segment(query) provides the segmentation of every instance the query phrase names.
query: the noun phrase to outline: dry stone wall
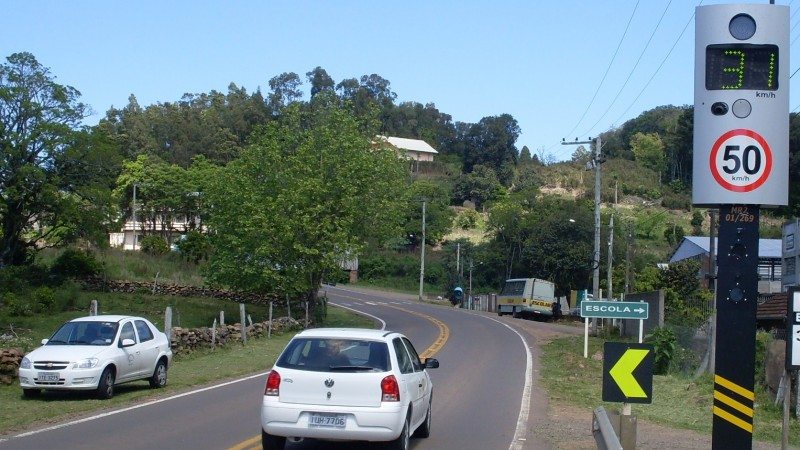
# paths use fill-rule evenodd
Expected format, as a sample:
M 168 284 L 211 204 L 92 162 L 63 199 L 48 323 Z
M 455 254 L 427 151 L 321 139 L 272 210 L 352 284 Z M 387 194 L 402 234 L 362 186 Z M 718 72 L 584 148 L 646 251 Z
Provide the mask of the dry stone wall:
M 91 291 L 122 293 L 144 293 L 162 295 L 170 295 L 188 297 L 211 297 L 229 300 L 239 303 L 266 305 L 271 301 L 279 301 L 274 295 L 265 295 L 253 293 L 240 292 L 221 289 L 213 289 L 205 287 L 162 284 L 150 282 L 105 280 L 98 278 L 87 278 L 80 281 L 85 289 Z

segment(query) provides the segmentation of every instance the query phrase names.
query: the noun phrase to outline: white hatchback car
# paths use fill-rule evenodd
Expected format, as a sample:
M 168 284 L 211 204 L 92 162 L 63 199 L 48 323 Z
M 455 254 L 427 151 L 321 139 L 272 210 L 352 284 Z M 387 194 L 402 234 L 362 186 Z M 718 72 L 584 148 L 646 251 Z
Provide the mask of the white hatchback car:
M 115 384 L 144 379 L 148 380 L 152 388 L 165 387 L 167 380 L 167 370 L 172 361 L 172 353 L 167 336 L 146 319 L 139 317 L 116 315 L 100 315 L 74 319 L 63 324 L 50 338 L 42 340 L 42 346 L 24 356 L 19 369 L 19 380 L 25 397 L 37 396 L 43 390 L 95 390 L 99 398 L 107 399 L 113 397 Z
M 426 369 L 440 367 L 437 360 L 429 358 L 422 362 L 410 341 L 400 333 L 382 330 L 352 329 L 310 329 L 297 334 L 284 349 L 267 378 L 261 411 L 262 445 L 264 449 L 283 449 L 287 438 L 296 442 L 307 438 L 342 441 L 388 441 L 393 449 L 408 450 L 410 435 L 428 437 L 431 429 L 432 383 Z

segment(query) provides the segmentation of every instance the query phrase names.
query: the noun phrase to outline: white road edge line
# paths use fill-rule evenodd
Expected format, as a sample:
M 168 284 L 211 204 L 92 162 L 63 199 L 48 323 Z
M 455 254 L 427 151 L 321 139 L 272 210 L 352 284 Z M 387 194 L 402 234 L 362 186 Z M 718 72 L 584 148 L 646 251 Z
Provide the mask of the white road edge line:
M 52 431 L 78 424 L 91 421 L 160 403 L 203 392 L 256 378 L 266 376 L 269 372 L 264 372 L 212 386 L 207 387 L 136 405 L 92 416 L 40 429 L 11 436 L 7 438 L 0 438 L 0 443 L 13 439 L 22 438 L 45 432 Z M 385 321 L 378 317 L 368 313 L 344 306 L 332 303 L 332 305 L 365 315 L 377 320 L 381 323 L 381 330 L 385 329 L 386 325 Z
M 511 326 L 496 319 L 476 314 L 472 314 L 479 317 L 484 317 L 500 324 L 506 327 L 513 332 L 522 340 L 526 353 L 526 363 L 525 380 L 518 419 L 516 428 L 509 450 L 521 450 L 526 439 L 525 434 L 529 417 L 530 401 L 532 390 L 532 355 L 530 351 L 529 346 L 525 337 Z
M 381 326 L 380 330 L 385 330 L 386 326 L 386 322 L 382 319 L 378 317 L 368 313 L 352 308 L 339 304 L 331 302 L 330 304 L 337 307 L 349 310 L 356 313 L 370 317 L 380 322 Z
M 195 394 L 226 386 L 260 377 L 265 377 L 268 372 L 261 373 L 203 388 L 140 404 L 76 420 L 41 429 L 23 433 L 6 438 L 0 440 L 2 442 L 12 439 L 22 438 L 37 434 L 62 428 L 94 420 L 141 408 Z

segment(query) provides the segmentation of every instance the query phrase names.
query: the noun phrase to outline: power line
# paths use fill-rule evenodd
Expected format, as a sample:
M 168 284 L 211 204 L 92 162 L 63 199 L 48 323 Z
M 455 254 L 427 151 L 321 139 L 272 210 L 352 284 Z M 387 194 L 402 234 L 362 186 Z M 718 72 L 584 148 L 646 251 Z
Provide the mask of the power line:
M 663 66 L 684 34 L 689 25 L 693 22 L 695 14 L 694 12 L 686 24 L 668 52 L 657 68 L 644 86 L 631 103 L 613 123 L 618 123 L 638 100 L 660 70 Z M 705 0 L 701 0 L 698 5 L 699 7 Z
M 660 18 L 638 58 L 634 66 L 622 86 L 617 93 L 614 99 L 609 106 L 601 116 L 583 135 L 588 135 L 607 114 L 616 102 L 620 95 L 627 85 L 629 81 L 639 64 L 644 54 L 648 48 L 662 21 L 668 9 L 672 2 L 672 0 L 670 0 L 662 13 Z
M 571 135 L 578 127 L 582 122 L 595 100 L 613 64 L 630 27 L 631 23 L 639 4 L 639 0 L 637 1 L 631 14 L 613 55 L 588 105 L 574 126 L 566 135 Z

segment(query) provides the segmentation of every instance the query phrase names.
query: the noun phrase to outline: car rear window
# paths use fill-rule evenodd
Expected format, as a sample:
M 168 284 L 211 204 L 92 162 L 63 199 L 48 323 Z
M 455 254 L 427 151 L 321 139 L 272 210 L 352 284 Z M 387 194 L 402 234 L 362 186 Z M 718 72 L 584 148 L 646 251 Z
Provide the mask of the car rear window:
M 389 361 L 387 344 L 383 342 L 355 339 L 321 338 L 297 338 L 292 340 L 279 358 L 276 365 L 280 367 L 300 370 L 317 371 L 362 372 L 366 371 L 383 372 L 390 370 L 391 366 Z

